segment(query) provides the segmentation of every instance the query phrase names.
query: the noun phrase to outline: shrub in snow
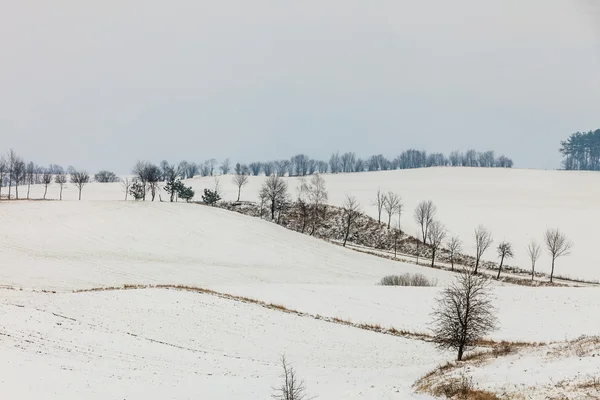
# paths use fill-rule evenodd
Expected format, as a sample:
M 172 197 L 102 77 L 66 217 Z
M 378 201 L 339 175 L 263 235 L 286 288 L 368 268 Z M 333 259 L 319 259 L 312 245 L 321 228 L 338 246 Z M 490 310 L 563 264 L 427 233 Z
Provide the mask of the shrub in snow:
M 386 286 L 414 286 L 429 287 L 437 285 L 437 280 L 433 279 L 429 279 L 422 274 L 417 273 L 413 274 L 407 273 L 402 275 L 392 275 L 386 276 L 380 280 L 380 284 Z

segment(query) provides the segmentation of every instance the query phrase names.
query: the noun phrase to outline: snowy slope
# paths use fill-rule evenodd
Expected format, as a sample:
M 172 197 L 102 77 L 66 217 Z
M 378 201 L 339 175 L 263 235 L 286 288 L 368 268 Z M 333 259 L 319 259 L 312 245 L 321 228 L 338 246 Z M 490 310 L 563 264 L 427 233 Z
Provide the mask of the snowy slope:
M 310 394 L 323 399 L 413 399 L 411 384 L 421 375 L 441 362 L 447 355 L 436 350 L 428 343 L 398 338 L 288 314 L 214 296 L 171 290 L 154 289 L 70 294 L 47 294 L 2 290 L 0 341 L 3 361 L 0 367 L 0 398 L 7 399 L 224 399 L 268 399 L 272 392 L 271 387 L 281 384 L 279 356 L 284 352 L 306 384 Z
M 186 203 L 115 202 L 2 202 L 0 216 L 3 226 L 0 236 L 0 285 L 54 290 L 86 288 L 127 284 L 182 284 L 204 287 L 210 284 L 299 283 L 373 285 L 387 274 L 419 271 L 435 278 L 442 283 L 453 275 L 446 272 L 426 269 L 354 252 L 283 228 L 268 222 L 219 209 Z
M 356 196 L 365 211 L 372 216 L 376 216 L 375 208 L 372 203 L 375 192 L 380 188 L 385 191 L 392 190 L 402 195 L 406 210 L 401 224 L 407 232 L 414 234 L 418 230 L 411 214 L 419 201 L 431 199 L 437 205 L 439 218 L 453 234 L 459 235 L 465 243 L 465 251 L 473 253 L 473 229 L 480 224 L 484 224 L 492 230 L 496 242 L 507 240 L 513 242 L 516 256 L 510 263 L 528 269 L 530 264 L 526 252 L 526 246 L 532 237 L 541 241 L 544 229 L 558 227 L 572 239 L 575 245 L 572 255 L 558 261 L 556 271 L 558 275 L 600 280 L 600 253 L 595 251 L 596 237 L 592 228 L 600 223 L 600 204 L 595 200 L 600 196 L 599 175 L 593 172 L 468 168 L 426 168 L 422 169 L 325 175 L 331 204 L 339 205 L 343 202 L 345 194 Z M 91 184 L 85 187 L 83 193 L 83 200 L 123 200 L 124 196 L 120 183 L 110 184 Z M 250 177 L 249 184 L 242 189 L 242 200 L 255 200 L 264 177 Z M 238 190 L 231 181 L 231 176 L 224 176 L 219 179 L 226 200 L 236 200 Z M 204 188 L 214 187 L 213 178 L 195 178 L 186 182 L 195 187 L 198 200 Z M 544 253 L 538 263 L 538 270 L 549 272 L 549 257 Z M 78 196 L 72 185 L 68 185 L 64 194 L 64 199 L 73 200 Z M 58 198 L 58 187 L 51 185 L 48 191 L 48 198 Z M 43 187 L 32 187 L 32 197 L 42 197 Z M 295 178 L 286 178 L 292 191 L 297 187 L 299 181 Z M 485 255 L 487 259 L 496 260 L 496 253 L 492 249 Z M 21 187 L 21 194 L 27 190 Z

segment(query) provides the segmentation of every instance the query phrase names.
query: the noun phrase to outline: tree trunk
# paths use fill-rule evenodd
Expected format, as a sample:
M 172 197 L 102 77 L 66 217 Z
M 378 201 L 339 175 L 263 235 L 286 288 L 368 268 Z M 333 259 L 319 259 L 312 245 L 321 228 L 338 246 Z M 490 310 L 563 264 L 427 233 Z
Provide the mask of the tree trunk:
M 501 262 L 499 266 L 499 270 L 498 272 L 497 279 L 501 278 L 500 277 L 501 271 L 502 271 L 503 261 L 505 256 L 503 255 L 502 254 L 501 261 Z
M 431 266 L 432 268 L 436 265 L 434 265 L 435 259 L 436 251 L 434 248 L 432 251 L 432 261 Z
M 241 188 L 241 186 L 238 187 L 238 191 L 237 202 L 241 201 L 240 200 Z
M 478 272 L 478 268 L 479 262 L 480 260 L 478 256 L 476 259 L 476 263 L 474 272 L 475 276 Z
M 382 212 L 380 208 L 378 211 L 378 222 L 381 223 L 381 216 Z
M 275 218 L 275 200 L 272 200 L 271 203 L 271 219 L 274 220 Z
M 388 229 L 390 229 L 391 225 L 391 214 L 389 214 L 388 223 Z
M 451 270 L 454 271 L 454 257 L 452 254 L 451 259 Z
M 19 198 L 18 193 L 18 184 L 19 183 L 15 182 L 15 197 L 18 201 Z
M 47 186 L 45 186 L 45 189 L 43 197 L 44 201 L 46 198 L 47 190 Z M 29 191 L 28 192 L 29 194 Z
M 350 230 L 350 222 L 348 219 L 347 223 L 345 233 L 343 245 L 344 248 L 346 245 Z
M 11 173 L 9 170 L 9 186 L 8 197 L 9 201 L 11 197 L 11 192 L 12 182 Z
M 63 188 L 61 184 L 60 191 L 60 200 L 62 200 L 62 194 Z
M 81 200 L 81 196 L 82 188 L 79 188 L 79 200 Z
M 29 201 L 30 197 L 30 187 L 31 183 L 29 180 L 28 184 L 27 193 L 27 198 Z
M 550 278 L 550 283 L 554 282 L 553 281 L 553 275 L 555 263 L 555 259 L 553 256 L 552 261 L 552 266 Z
M 462 360 L 464 350 L 464 346 L 462 343 L 459 345 L 458 354 L 457 360 L 460 361 Z
M 535 262 L 532 262 L 532 276 L 531 278 L 533 282 L 534 279 L 534 274 L 535 266 Z
M 397 241 L 398 243 L 397 237 L 395 237 L 394 248 L 394 258 L 398 257 L 397 256 Z

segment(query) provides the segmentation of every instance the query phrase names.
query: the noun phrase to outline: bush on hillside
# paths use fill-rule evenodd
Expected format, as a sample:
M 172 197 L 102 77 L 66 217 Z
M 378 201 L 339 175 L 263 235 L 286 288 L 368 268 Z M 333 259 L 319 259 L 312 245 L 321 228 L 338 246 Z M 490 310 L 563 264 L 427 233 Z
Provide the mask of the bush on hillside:
M 407 273 L 400 275 L 389 275 L 382 278 L 379 285 L 388 286 L 410 286 L 431 287 L 437 285 L 437 279 L 429 279 L 422 274 L 418 273 L 414 274 Z

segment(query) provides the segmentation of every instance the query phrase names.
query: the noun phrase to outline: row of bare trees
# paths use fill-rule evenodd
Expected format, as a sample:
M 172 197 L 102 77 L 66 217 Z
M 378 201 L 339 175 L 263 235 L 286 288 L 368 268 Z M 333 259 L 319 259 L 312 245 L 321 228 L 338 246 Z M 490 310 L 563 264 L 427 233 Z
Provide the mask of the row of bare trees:
M 436 254 L 442 247 L 447 234 L 446 229 L 442 223 L 436 219 L 437 208 L 432 201 L 422 201 L 416 206 L 414 214 L 415 220 L 420 228 L 420 232 L 423 243 L 429 245 L 432 252 L 432 266 L 434 266 Z M 552 260 L 550 282 L 552 282 L 554 273 L 556 259 L 570 254 L 572 243 L 559 229 L 548 229 L 544 234 L 544 243 Z M 475 259 L 474 274 L 477 274 L 484 254 L 491 246 L 494 240 L 491 231 L 481 224 L 474 230 L 475 252 Z M 499 279 L 506 259 L 514 258 L 514 251 L 511 243 L 503 240 L 496 248 L 498 256 L 500 260 L 497 278 Z M 445 249 L 449 253 L 452 269 L 454 269 L 455 258 L 462 250 L 462 241 L 458 236 L 452 236 L 446 243 Z M 541 245 L 534 240 L 527 246 L 527 251 L 532 263 L 532 279 L 534 279 L 535 265 L 541 254 Z M 376 204 L 380 204 L 381 198 L 379 190 L 376 196 Z
M 49 186 L 54 183 L 60 186 L 60 192 L 59 199 L 62 200 L 63 189 L 67 182 L 69 181 L 77 187 L 79 192 L 79 199 L 81 199 L 81 192 L 84 186 L 90 182 L 90 176 L 84 171 L 77 171 L 73 167 L 69 167 L 65 170 L 61 166 L 53 164 L 47 167 L 43 167 L 31 162 L 27 162 L 12 149 L 5 155 L 0 156 L 0 199 L 2 196 L 2 188 L 7 187 L 7 193 L 6 198 L 11 199 L 19 199 L 21 198 L 30 199 L 30 190 L 32 185 L 43 185 L 44 189 L 43 199 L 46 199 Z M 19 195 L 19 187 L 27 187 L 26 197 Z

